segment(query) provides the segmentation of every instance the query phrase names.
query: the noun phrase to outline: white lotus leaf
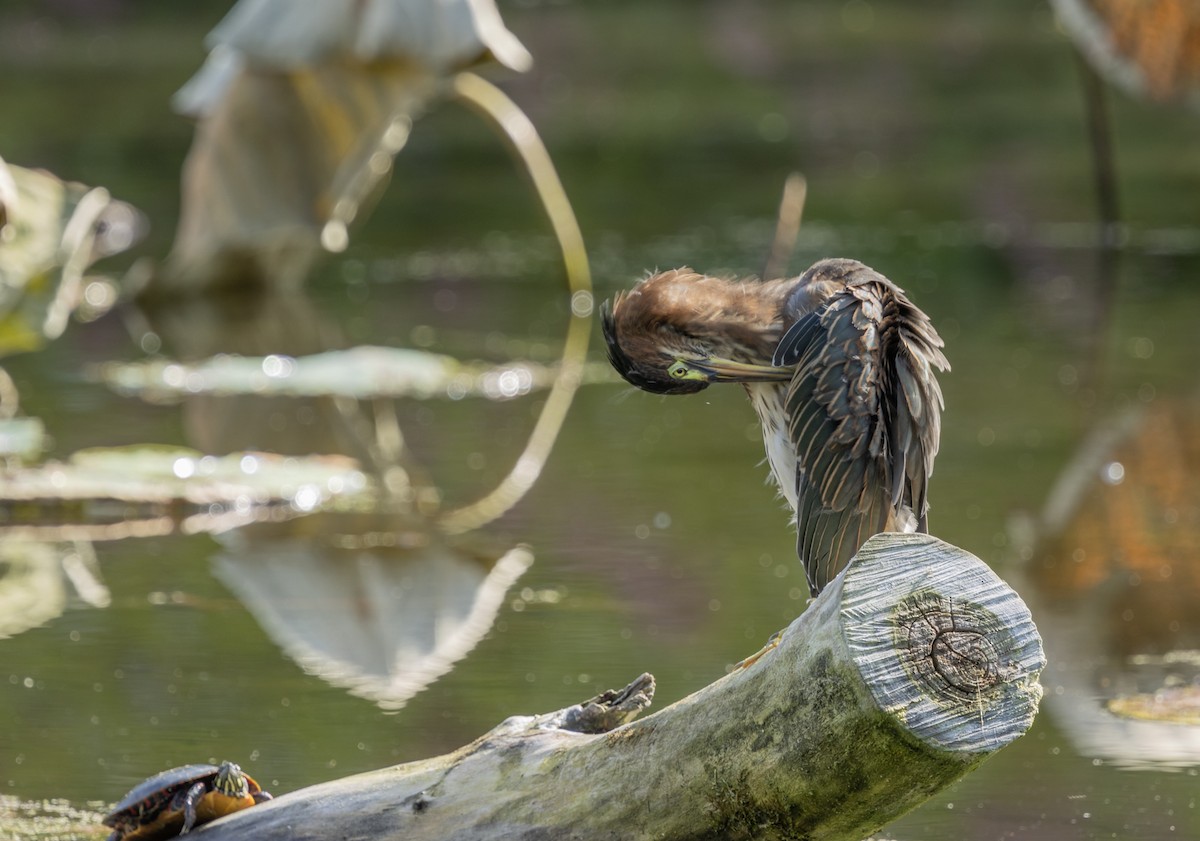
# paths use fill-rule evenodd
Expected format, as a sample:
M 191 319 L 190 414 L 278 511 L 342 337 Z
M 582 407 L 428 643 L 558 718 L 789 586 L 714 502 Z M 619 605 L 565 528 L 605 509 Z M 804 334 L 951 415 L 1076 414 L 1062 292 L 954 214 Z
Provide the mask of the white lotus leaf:
M 194 394 L 288 396 L 341 396 L 362 399 L 385 397 L 441 398 L 483 397 L 495 400 L 512 399 L 550 386 L 556 373 L 553 367 L 531 362 L 516 362 L 500 365 L 461 362 L 451 357 L 411 349 L 365 346 L 299 357 L 278 356 L 252 357 L 221 355 L 191 364 L 157 360 L 134 363 L 105 363 L 94 368 L 97 376 L 118 392 L 157 401 L 172 400 Z
M 81 450 L 65 461 L 0 471 L 0 502 L 67 500 L 114 500 L 135 503 L 247 506 L 286 503 L 302 512 L 316 509 L 337 498 L 371 496 L 373 484 L 353 459 L 341 456 L 286 456 L 264 453 L 237 453 L 215 457 L 184 448 L 132 446 Z

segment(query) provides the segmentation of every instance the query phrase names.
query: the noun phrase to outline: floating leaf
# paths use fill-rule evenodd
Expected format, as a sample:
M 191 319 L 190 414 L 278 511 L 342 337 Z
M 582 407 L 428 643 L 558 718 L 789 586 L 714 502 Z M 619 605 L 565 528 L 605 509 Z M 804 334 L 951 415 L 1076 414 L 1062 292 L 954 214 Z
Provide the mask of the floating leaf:
M 0 503 L 100 500 L 163 505 L 184 503 L 196 506 L 230 506 L 236 510 L 283 502 L 300 512 L 312 511 L 336 498 L 370 495 L 373 486 L 354 460 L 340 456 L 287 457 L 263 453 L 239 453 L 218 457 L 180 448 L 137 446 L 82 450 L 65 462 L 50 462 L 43 465 L 0 472 Z M 15 511 L 8 506 L 9 521 Z
M 1200 686 L 1191 685 L 1179 687 L 1166 687 L 1152 693 L 1142 693 L 1110 700 L 1107 708 L 1115 714 L 1128 718 L 1189 725 L 1200 725 Z
M 342 396 L 360 399 L 383 397 L 453 398 L 480 396 L 495 400 L 512 399 L 552 385 L 556 368 L 526 361 L 496 366 L 461 362 L 451 357 L 409 349 L 365 346 L 295 358 L 286 356 L 249 357 L 222 355 L 192 364 L 155 360 L 136 363 L 106 363 L 95 368 L 100 378 L 118 392 L 155 401 L 169 401 L 193 394 L 288 396 Z M 607 375 L 596 370 L 596 377 Z

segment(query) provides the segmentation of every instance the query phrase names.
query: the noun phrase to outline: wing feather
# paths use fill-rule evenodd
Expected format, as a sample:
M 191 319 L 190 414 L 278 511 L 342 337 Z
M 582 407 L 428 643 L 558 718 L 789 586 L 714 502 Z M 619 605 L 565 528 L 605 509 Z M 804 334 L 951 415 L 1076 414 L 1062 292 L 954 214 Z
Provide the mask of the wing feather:
M 948 369 L 939 338 L 924 313 L 911 304 L 897 286 L 859 263 L 821 307 L 801 316 L 786 330 L 774 355 L 774 364 L 797 366 L 785 400 L 789 436 L 798 455 L 797 549 L 814 596 L 835 577 L 870 536 L 898 525 L 900 509 L 907 506 L 922 524 L 926 506 L 926 485 L 938 447 L 942 394 L 931 369 Z

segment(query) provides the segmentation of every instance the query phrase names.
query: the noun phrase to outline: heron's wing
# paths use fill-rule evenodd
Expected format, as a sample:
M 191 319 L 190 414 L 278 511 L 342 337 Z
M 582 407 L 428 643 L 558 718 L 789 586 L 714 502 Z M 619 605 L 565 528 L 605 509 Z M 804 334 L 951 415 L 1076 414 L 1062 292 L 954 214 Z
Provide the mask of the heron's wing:
M 925 315 L 909 303 L 894 285 L 878 276 L 880 282 L 847 284 L 816 311 L 803 316 L 787 330 L 775 354 L 774 364 L 797 366 L 786 399 L 790 438 L 798 455 L 797 496 L 798 552 L 814 595 L 839 573 L 868 538 L 881 531 L 903 527 L 897 516 L 902 504 L 910 507 L 923 526 L 926 482 L 937 450 L 942 397 L 930 365 L 946 368 L 940 341 Z

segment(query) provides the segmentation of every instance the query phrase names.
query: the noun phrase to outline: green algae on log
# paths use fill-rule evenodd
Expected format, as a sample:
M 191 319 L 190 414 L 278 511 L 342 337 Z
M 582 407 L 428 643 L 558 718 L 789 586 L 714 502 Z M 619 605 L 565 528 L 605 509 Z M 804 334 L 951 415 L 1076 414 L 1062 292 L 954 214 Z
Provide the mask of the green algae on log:
M 1021 599 L 976 557 L 928 535 L 881 534 L 868 541 L 850 565 L 762 656 L 650 717 L 630 721 L 649 702 L 653 681 L 645 675 L 624 691 L 546 716 L 515 716 L 453 754 L 332 781 L 294 792 L 204 828 L 205 841 L 343 837 L 351 826 L 353 836 L 380 839 L 764 839 L 860 839 L 914 807 L 1029 729 L 1042 693 L 1036 678 L 1045 663 L 1037 631 Z M 619 706 L 619 715 L 580 714 L 581 708 Z

